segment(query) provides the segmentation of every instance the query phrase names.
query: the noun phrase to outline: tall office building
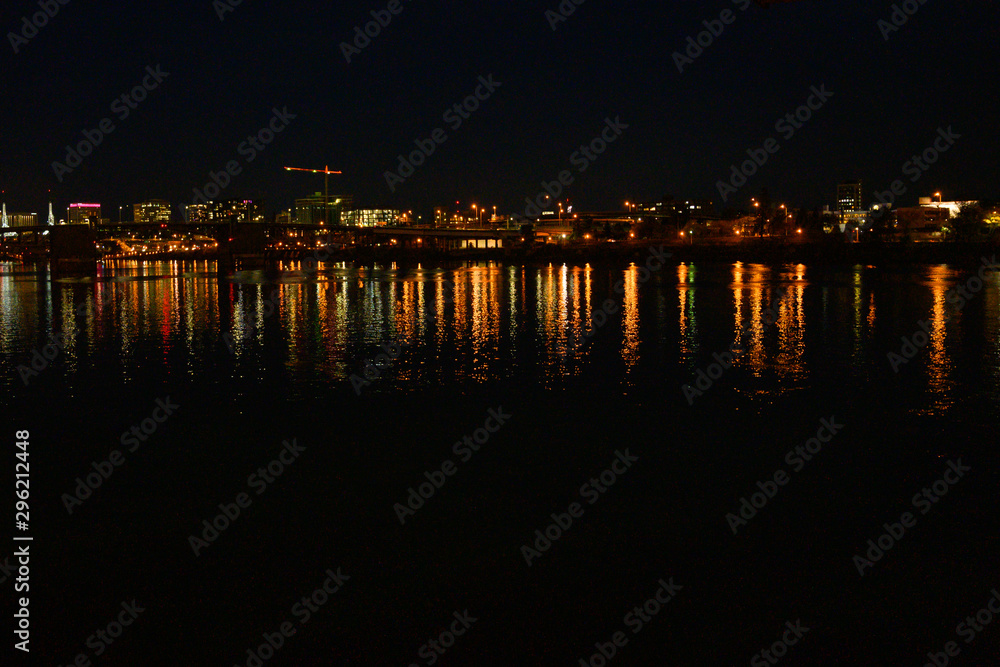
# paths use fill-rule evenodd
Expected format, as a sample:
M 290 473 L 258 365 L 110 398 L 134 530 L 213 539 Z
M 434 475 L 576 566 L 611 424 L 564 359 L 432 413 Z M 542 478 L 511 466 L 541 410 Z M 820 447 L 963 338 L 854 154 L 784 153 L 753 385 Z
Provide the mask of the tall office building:
M 240 224 L 263 222 L 262 202 L 255 202 L 251 200 L 229 200 L 220 202 L 208 202 L 207 207 L 208 223 L 227 223 L 231 222 Z
M 837 192 L 838 210 L 845 211 L 863 211 L 862 192 L 862 182 L 858 180 L 846 182 L 839 184 Z
M 90 224 L 95 225 L 101 222 L 101 205 L 96 203 L 74 203 L 69 205 L 67 219 L 68 224 Z
M 190 224 L 203 224 L 209 222 L 209 206 L 206 204 L 193 204 L 186 207 L 186 221 Z
M 171 218 L 171 211 L 169 202 L 162 200 L 149 200 L 144 202 L 134 205 L 134 219 L 135 223 L 169 223 Z
M 185 211 L 187 224 L 210 224 L 233 223 L 241 224 L 250 222 L 257 223 L 265 222 L 262 210 L 262 202 L 250 200 L 227 200 L 223 201 L 209 201 L 203 204 L 192 204 L 186 206 Z

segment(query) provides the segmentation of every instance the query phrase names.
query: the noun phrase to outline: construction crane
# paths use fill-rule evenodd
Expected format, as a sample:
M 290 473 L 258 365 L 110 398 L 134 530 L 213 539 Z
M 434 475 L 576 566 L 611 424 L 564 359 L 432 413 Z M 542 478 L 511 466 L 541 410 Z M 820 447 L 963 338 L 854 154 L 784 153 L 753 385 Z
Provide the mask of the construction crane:
M 328 165 L 323 170 L 298 168 L 292 167 L 285 167 L 285 171 L 301 171 L 315 173 L 321 173 L 325 174 L 324 210 L 324 222 L 329 224 L 329 190 L 328 183 L 330 174 L 334 174 L 341 175 L 342 171 L 330 171 Z

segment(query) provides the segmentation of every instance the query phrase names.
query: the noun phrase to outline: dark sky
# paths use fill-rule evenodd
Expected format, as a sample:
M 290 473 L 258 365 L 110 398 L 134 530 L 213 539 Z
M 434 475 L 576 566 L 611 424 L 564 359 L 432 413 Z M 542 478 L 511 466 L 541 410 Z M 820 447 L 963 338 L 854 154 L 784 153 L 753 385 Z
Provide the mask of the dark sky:
M 738 9 L 743 1 L 618 3 L 587 0 L 553 32 L 544 10 L 557 8 L 559 0 L 479 3 L 402 0 L 403 11 L 348 65 L 339 46 L 387 2 L 266 2 L 244 0 L 221 21 L 211 1 L 92 3 L 71 0 L 15 54 L 8 35 L 0 49 L 3 129 L 0 145 L 0 184 L 9 210 L 44 212 L 50 191 L 58 214 L 72 201 L 101 202 L 106 217 L 143 198 L 168 198 L 178 209 L 232 159 L 243 168 L 219 198 L 259 198 L 271 211 L 324 186 L 322 177 L 284 172 L 282 166 L 341 168 L 343 175 L 331 177 L 331 191 L 352 193 L 360 206 L 427 210 L 439 204 L 476 202 L 508 213 L 567 168 L 574 174 L 566 193 L 578 208 L 603 209 L 667 194 L 722 200 L 715 184 L 771 136 L 782 147 L 728 202 L 742 207 L 765 186 L 775 199 L 805 206 L 832 204 L 838 180 L 864 178 L 866 200 L 901 177 L 907 185 L 904 203 L 941 189 L 947 198 L 998 197 L 998 6 L 996 0 L 929 0 L 886 42 L 876 22 L 891 15 L 893 3 L 802 0 L 769 8 Z M 383 173 L 438 127 L 449 137 L 407 181 L 390 193 Z M 728 8 L 736 20 L 681 74 L 671 55 Z M 571 153 L 600 134 L 606 117 L 618 117 L 630 127 L 582 174 L 570 161 Z M 116 127 L 60 184 L 51 165 L 107 117 Z M 903 162 L 932 145 L 940 126 L 962 136 L 916 184 L 903 174 Z M 824 84 L 834 95 L 787 141 L 774 122 L 806 101 L 811 87 Z M 236 147 L 270 121 L 274 106 L 297 116 L 251 164 Z M 475 91 L 478 77 L 492 74 L 502 85 L 454 132 L 442 113 Z M 124 121 L 111 108 L 115 99 L 141 83 L 149 65 L 170 74 Z M 2 30 L 21 32 L 23 17 L 39 11 L 37 1 L 14 0 L 3 5 Z

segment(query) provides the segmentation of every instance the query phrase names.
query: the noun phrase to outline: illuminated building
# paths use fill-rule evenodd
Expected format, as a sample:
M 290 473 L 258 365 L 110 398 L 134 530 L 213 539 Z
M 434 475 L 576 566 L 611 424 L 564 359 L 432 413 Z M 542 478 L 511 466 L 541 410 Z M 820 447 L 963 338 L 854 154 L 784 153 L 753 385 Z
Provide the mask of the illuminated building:
M 636 212 L 651 216 L 684 216 L 699 217 L 710 215 L 714 209 L 714 202 L 706 199 L 692 199 L 678 200 L 668 196 L 654 202 L 643 203 L 633 206 Z
M 343 221 L 343 214 L 353 207 L 353 197 L 349 195 L 330 195 L 327 201 L 322 193 L 317 192 L 312 196 L 295 200 L 295 219 L 298 224 L 328 224 L 333 225 L 350 224 Z
M 396 225 L 400 220 L 402 215 L 401 211 L 393 209 L 358 209 L 344 212 L 341 217 L 342 224 L 350 226 L 365 227 L 378 227 L 392 225 Z
M 932 197 L 919 197 L 919 207 L 927 209 L 936 209 L 949 212 L 946 217 L 956 217 L 960 212 L 962 206 L 970 204 L 976 204 L 976 201 L 954 201 L 944 202 L 939 200 L 935 202 Z M 936 219 L 940 218 L 942 214 L 929 214 Z
M 94 203 L 74 203 L 69 205 L 67 220 L 69 224 L 98 224 L 101 219 L 101 205 Z
M 859 180 L 838 184 L 837 193 L 838 210 L 845 212 L 863 210 L 862 193 L 862 182 Z
M 208 219 L 209 223 L 220 223 L 227 222 L 246 223 L 250 222 L 257 223 L 263 222 L 263 215 L 261 211 L 262 203 L 251 200 L 228 200 L 220 202 L 208 202 L 207 207 Z
M 11 228 L 37 226 L 38 224 L 38 213 L 20 213 L 14 212 L 7 215 L 9 225 Z
M 206 204 L 193 204 L 186 207 L 186 219 L 189 224 L 203 224 L 209 222 L 209 206 Z
M 204 204 L 194 204 L 186 206 L 186 219 L 189 224 L 215 224 L 236 222 L 241 223 L 253 222 L 259 223 L 264 221 L 261 209 L 263 203 L 250 200 L 228 200 L 224 201 L 210 201 Z
M 134 206 L 134 221 L 139 224 L 162 223 L 169 223 L 171 216 L 170 203 L 163 200 L 149 200 L 135 205 Z

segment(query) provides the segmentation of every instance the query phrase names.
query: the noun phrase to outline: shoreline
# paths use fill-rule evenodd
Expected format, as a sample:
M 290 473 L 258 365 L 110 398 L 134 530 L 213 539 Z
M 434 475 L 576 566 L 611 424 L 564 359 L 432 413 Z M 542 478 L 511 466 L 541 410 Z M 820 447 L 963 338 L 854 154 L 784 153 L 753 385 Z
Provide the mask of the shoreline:
M 770 239 L 746 239 L 736 243 L 699 242 L 693 245 L 672 241 L 652 240 L 600 244 L 517 246 L 500 249 L 455 251 L 445 252 L 427 249 L 389 248 L 352 248 L 320 252 L 289 253 L 230 257 L 216 253 L 181 256 L 167 254 L 105 260 L 109 262 L 217 262 L 220 274 L 238 270 L 275 269 L 279 263 L 304 262 L 326 255 L 325 263 L 346 262 L 361 265 L 393 263 L 408 264 L 440 263 L 449 265 L 485 261 L 522 265 L 546 265 L 554 263 L 584 266 L 588 264 L 604 265 L 645 261 L 653 248 L 667 255 L 675 262 L 710 262 L 785 265 L 791 264 L 852 266 L 856 265 L 877 266 L 949 264 L 961 267 L 982 265 L 983 259 L 991 259 L 1000 249 L 1000 242 L 976 242 L 884 243 L 878 242 L 848 243 L 837 240 L 799 241 L 789 242 Z M 83 275 L 95 273 L 102 260 L 95 260 L 92 266 L 52 271 L 61 275 Z M 41 272 L 51 261 L 29 263 Z
M 573 246 L 549 245 L 530 248 L 516 247 L 503 249 L 445 253 L 421 250 L 375 248 L 333 253 L 330 260 L 361 262 L 428 262 L 496 261 L 505 263 L 532 264 L 566 263 L 582 265 L 645 261 L 652 249 L 661 250 L 677 262 L 702 262 L 829 265 L 890 265 L 931 264 L 980 265 L 984 257 L 989 259 L 1000 250 L 1000 244 L 988 242 L 881 243 L 877 242 L 847 243 L 836 241 L 780 242 L 764 239 L 728 244 L 703 243 L 688 245 L 662 240 L 632 241 L 627 243 Z M 313 255 L 305 254 L 295 261 L 304 261 Z

